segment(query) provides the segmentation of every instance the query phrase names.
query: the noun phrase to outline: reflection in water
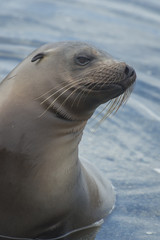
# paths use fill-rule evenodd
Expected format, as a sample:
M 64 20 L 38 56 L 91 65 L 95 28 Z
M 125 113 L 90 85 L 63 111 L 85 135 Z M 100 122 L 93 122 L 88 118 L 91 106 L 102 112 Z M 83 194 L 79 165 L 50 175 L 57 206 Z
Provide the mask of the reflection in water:
M 93 240 L 95 239 L 96 235 L 104 221 L 102 220 L 96 222 L 95 223 L 85 227 L 77 229 L 59 237 L 53 238 L 48 237 L 44 238 L 36 238 L 37 240 L 41 240 L 45 239 L 50 240 Z M 34 239 L 28 238 L 19 238 L 4 236 L 5 235 L 0 235 L 0 239 L 6 240 L 4 239 L 17 240 L 32 240 Z

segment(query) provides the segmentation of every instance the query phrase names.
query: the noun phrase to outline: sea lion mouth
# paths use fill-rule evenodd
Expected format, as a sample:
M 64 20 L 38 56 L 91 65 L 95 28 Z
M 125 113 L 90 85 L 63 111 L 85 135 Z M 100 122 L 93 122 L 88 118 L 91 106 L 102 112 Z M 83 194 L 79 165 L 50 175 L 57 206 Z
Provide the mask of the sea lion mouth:
M 84 85 L 85 88 L 86 86 L 87 90 L 96 91 L 94 92 L 109 91 L 111 89 L 118 88 L 116 87 L 120 88 L 119 87 L 123 89 L 125 92 L 125 87 L 124 89 L 123 85 L 114 83 L 109 83 L 111 84 L 105 83 L 88 83 Z
M 136 74 L 134 70 L 133 70 L 130 75 L 130 76 L 120 81 L 109 82 L 105 83 L 107 82 L 102 82 L 86 83 L 84 84 L 84 88 L 85 86 L 87 90 L 92 91 L 96 91 L 100 92 L 103 91 L 107 91 L 115 89 L 120 89 L 124 92 L 135 82 L 136 78 Z
M 91 74 L 93 77 L 93 81 L 88 81 L 83 85 L 86 90 L 93 91 L 103 92 L 104 91 L 108 92 L 111 91 L 116 90 L 119 92 L 119 89 L 121 93 L 124 92 L 135 82 L 136 78 L 136 73 L 134 69 L 130 66 L 124 63 L 116 63 L 116 64 L 112 66 L 115 68 L 109 67 L 112 69 L 111 70 L 105 66 L 103 66 L 99 69 L 95 71 L 94 70 Z

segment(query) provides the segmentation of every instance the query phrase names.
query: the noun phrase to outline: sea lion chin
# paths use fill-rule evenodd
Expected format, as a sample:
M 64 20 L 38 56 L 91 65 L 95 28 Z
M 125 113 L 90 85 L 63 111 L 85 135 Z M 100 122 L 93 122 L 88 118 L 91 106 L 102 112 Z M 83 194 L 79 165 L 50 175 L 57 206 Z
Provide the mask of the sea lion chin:
M 110 112 L 118 108 L 128 97 L 133 87 L 136 77 L 134 69 L 123 62 L 116 61 L 107 54 L 85 43 L 77 42 L 62 42 L 42 46 L 31 54 L 10 73 L 0 84 L 0 110 L 1 114 L 0 123 L 0 189 L 1 193 L 0 204 L 0 239 L 6 239 L 6 237 L 22 238 L 75 239 L 93 239 L 102 221 L 114 208 L 115 197 L 112 185 L 92 164 L 78 159 L 78 146 L 82 136 L 83 130 L 88 120 L 100 104 L 111 101 Z

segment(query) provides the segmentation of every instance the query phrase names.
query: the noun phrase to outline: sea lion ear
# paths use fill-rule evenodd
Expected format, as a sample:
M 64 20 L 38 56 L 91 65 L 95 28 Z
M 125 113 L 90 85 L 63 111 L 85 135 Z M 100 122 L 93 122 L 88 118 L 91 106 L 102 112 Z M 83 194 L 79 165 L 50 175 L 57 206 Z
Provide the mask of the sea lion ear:
M 31 62 L 34 62 L 38 60 L 40 61 L 42 59 L 46 56 L 50 55 L 49 54 L 54 52 L 56 50 L 54 49 L 49 49 L 43 52 L 41 52 L 35 55 L 31 60 Z
M 32 59 L 31 62 L 36 62 L 34 61 L 41 60 L 43 57 L 44 59 L 45 54 L 46 53 L 40 53 L 36 54 Z

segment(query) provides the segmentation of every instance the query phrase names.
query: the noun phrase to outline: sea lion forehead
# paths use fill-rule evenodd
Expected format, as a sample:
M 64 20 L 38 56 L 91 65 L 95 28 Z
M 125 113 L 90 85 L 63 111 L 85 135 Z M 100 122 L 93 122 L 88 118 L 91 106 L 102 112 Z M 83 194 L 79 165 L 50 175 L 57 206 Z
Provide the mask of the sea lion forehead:
M 96 56 L 105 55 L 104 53 L 93 46 L 90 45 L 84 42 L 68 41 L 70 42 L 62 42 L 50 44 L 45 45 L 43 50 L 42 51 L 58 53 L 64 54 L 65 56 L 84 55 L 91 55 Z
M 84 42 L 77 42 L 70 41 L 68 42 L 61 42 L 57 43 L 47 44 L 41 47 L 36 51 L 32 55 L 31 63 L 32 62 L 34 62 L 38 60 L 38 61 L 43 59 L 46 57 L 50 57 L 57 61 L 57 62 L 61 62 L 61 65 L 66 64 L 71 65 L 69 66 L 74 66 L 73 62 L 74 64 L 75 62 L 77 66 L 77 59 L 81 58 L 81 61 L 90 60 L 87 62 L 92 62 L 94 60 L 102 61 L 107 60 L 112 58 L 107 54 L 107 53 L 97 49 L 97 48 Z M 84 64 L 79 64 L 84 66 L 85 65 L 89 66 L 90 65 Z
M 100 55 L 104 55 L 103 53 L 93 46 L 83 42 L 69 42 L 64 46 L 66 51 L 67 53 L 68 51 L 68 54 L 76 55 L 80 55 L 84 56 L 86 55 L 87 57 L 87 55 L 91 56 L 96 57 Z

